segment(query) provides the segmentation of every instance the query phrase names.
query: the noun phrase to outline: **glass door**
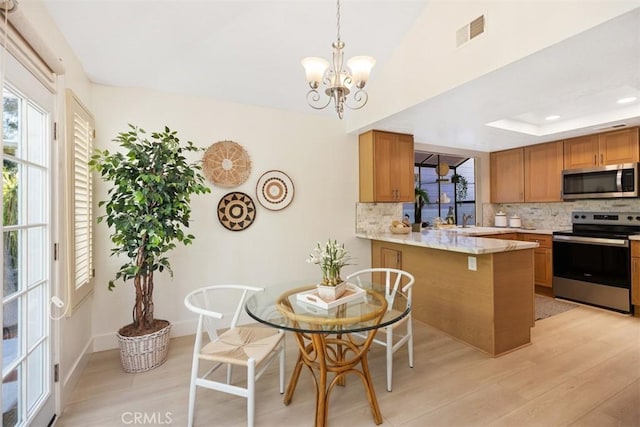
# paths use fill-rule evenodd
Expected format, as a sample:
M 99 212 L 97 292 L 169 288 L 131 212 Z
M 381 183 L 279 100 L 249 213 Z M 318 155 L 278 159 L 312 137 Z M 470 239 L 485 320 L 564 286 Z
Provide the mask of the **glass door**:
M 2 261 L 3 291 L 2 296 L 3 338 L 1 347 L 2 359 L 2 391 L 3 427 L 30 425 L 46 426 L 54 415 L 51 324 L 48 303 L 52 287 L 51 276 L 51 216 L 50 212 L 51 176 L 51 114 L 54 97 L 33 79 L 16 73 L 20 70 L 15 61 L 8 61 L 7 76 L 3 93 L 2 137 L 3 181 L 2 206 Z

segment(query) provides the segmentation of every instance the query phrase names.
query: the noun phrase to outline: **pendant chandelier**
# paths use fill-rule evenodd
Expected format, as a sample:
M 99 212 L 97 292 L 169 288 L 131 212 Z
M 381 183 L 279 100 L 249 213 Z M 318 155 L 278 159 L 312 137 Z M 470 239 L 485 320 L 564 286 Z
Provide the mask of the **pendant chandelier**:
M 325 108 L 334 100 L 336 112 L 341 120 L 343 116 L 344 106 L 354 110 L 362 108 L 368 102 L 368 95 L 364 88 L 371 70 L 375 64 L 375 59 L 368 56 L 357 56 L 347 60 L 347 68 L 343 69 L 345 44 L 340 37 L 340 1 L 337 0 L 337 40 L 332 43 L 333 51 L 331 64 L 323 58 L 315 57 L 307 57 L 302 60 L 302 64 L 305 69 L 306 77 L 311 90 L 307 94 L 307 102 L 312 108 L 320 110 Z M 326 100 L 321 94 L 318 89 L 322 83 L 325 88 Z M 348 98 L 353 86 L 355 86 L 355 92 Z

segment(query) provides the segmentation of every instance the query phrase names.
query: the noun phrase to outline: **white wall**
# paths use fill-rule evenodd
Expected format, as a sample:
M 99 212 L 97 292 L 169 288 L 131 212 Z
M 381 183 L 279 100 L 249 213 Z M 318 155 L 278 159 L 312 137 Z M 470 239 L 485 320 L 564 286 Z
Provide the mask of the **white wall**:
M 193 333 L 195 327 L 189 322 L 194 317 L 183 307 L 183 298 L 190 291 L 201 286 L 226 282 L 264 285 L 300 279 L 319 280 L 319 268 L 304 261 L 318 240 L 337 239 L 344 243 L 358 263 L 349 270 L 370 265 L 369 242 L 355 239 L 355 207 L 358 195 L 357 136 L 346 135 L 343 122 L 334 117 L 293 113 L 146 90 L 117 88 L 95 85 L 93 92 L 93 106 L 98 134 L 96 144 L 100 148 L 116 149 L 111 139 L 119 132 L 127 129 L 127 123 L 138 125 L 147 131 L 161 130 L 165 125 L 177 131 L 181 140 L 191 140 L 197 145 L 205 148 L 220 140 L 232 140 L 242 145 L 251 156 L 252 170 L 248 181 L 237 188 L 225 189 L 210 185 L 213 193 L 195 197 L 192 204 L 194 221 L 188 230 L 197 237 L 193 245 L 176 249 L 169 257 L 175 274 L 173 280 L 166 274 L 156 275 L 155 309 L 157 317 L 173 321 L 173 336 Z M 111 244 L 106 226 L 100 223 L 97 230 L 95 247 L 96 287 L 93 306 L 95 350 L 116 347 L 114 332 L 132 320 L 133 289 L 132 284 L 120 285 L 111 293 L 106 286 L 122 261 L 108 257 Z M 282 211 L 270 211 L 262 207 L 255 197 L 255 185 L 261 174 L 274 168 L 290 175 L 295 187 L 295 195 L 291 204 Z M 242 191 L 252 197 L 258 208 L 255 222 L 244 231 L 232 232 L 225 229 L 217 219 L 216 208 L 220 198 L 230 191 Z M 95 201 L 105 199 L 108 184 L 97 180 Z M 96 207 L 99 215 L 105 211 Z
M 347 117 L 348 131 L 356 131 L 366 129 L 373 123 L 413 106 L 490 72 L 502 67 L 638 7 L 638 0 L 549 1 L 519 0 L 487 1 L 483 0 L 439 0 L 429 2 L 406 35 L 385 67 L 375 70 L 368 88 L 369 102 L 361 114 Z M 456 47 L 456 31 L 484 13 L 486 21 L 486 32 L 460 48 Z

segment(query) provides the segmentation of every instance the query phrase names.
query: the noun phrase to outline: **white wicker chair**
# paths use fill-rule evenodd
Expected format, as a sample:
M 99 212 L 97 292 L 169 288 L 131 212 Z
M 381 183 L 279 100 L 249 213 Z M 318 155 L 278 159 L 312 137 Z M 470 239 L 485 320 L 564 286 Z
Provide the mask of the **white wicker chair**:
M 385 284 L 385 295 L 391 309 L 393 299 L 399 290 L 406 295 L 407 301 L 407 305 L 411 306 L 411 299 L 412 287 L 415 281 L 414 276 L 407 272 L 402 270 L 390 268 L 371 268 L 358 271 L 348 276 L 345 280 L 358 284 L 364 281 L 371 283 Z M 375 338 L 373 342 L 386 347 L 387 391 L 392 391 L 393 354 L 404 344 L 408 345 L 408 352 L 409 366 L 413 368 L 413 342 L 411 312 L 407 316 L 400 321 L 388 326 L 384 328 L 386 337 L 385 341 Z M 394 344 L 394 331 L 397 338 L 400 325 L 406 325 L 405 333 Z
M 280 394 L 284 393 L 285 344 L 283 331 L 255 324 L 238 326 L 238 322 L 248 295 L 253 292 L 262 292 L 264 288 L 240 285 L 215 285 L 195 290 L 186 296 L 184 302 L 187 308 L 198 315 L 198 323 L 193 355 L 189 394 L 188 427 L 193 426 L 196 394 L 196 387 L 203 387 L 247 398 L 247 426 L 254 426 L 255 394 L 255 383 L 275 357 L 279 355 L 280 363 L 279 386 Z M 238 299 L 230 324 L 226 323 L 224 332 L 220 321 L 225 317 L 220 311 L 214 311 L 213 307 L 228 303 L 229 294 Z M 232 384 L 232 366 L 244 367 L 247 371 L 246 387 Z M 226 382 L 215 381 L 208 377 L 221 366 L 227 366 Z M 198 376 L 200 362 L 214 362 L 213 366 L 202 375 Z M 210 341 L 204 345 L 202 336 L 205 329 L 208 334 Z M 221 293 L 225 298 L 221 300 Z

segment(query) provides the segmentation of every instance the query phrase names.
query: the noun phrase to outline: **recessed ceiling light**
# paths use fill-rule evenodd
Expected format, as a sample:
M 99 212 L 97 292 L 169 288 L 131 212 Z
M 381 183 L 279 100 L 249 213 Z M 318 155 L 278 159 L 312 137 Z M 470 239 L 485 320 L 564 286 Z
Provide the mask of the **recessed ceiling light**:
M 545 120 L 551 121 L 559 119 L 561 117 L 558 115 L 551 115 L 546 117 L 545 116 Z
M 617 101 L 618 104 L 624 104 L 633 102 L 637 100 L 637 97 L 624 97 L 626 98 L 622 98 Z

